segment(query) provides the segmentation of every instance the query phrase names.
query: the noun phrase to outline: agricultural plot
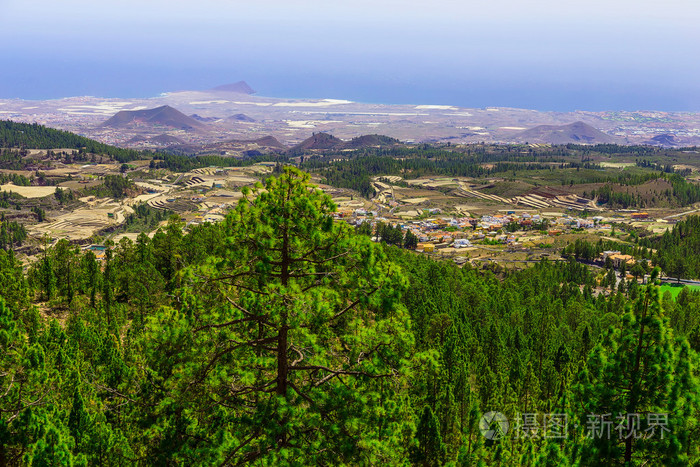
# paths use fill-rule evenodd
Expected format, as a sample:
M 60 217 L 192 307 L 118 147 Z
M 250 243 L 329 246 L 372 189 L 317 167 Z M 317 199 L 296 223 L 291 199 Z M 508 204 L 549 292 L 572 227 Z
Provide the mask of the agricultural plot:
M 208 193 L 204 204 L 212 206 L 217 205 L 226 204 L 233 205 L 244 195 L 239 191 L 226 190 L 220 189 L 222 190 L 215 190 Z
M 158 197 L 148 201 L 148 205 L 154 209 L 163 210 L 170 210 L 179 213 L 184 213 L 198 210 L 198 205 L 191 201 L 185 198 L 174 198 Z
M 58 186 L 63 189 L 67 188 L 76 191 L 82 190 L 82 189 L 94 187 L 100 185 L 103 181 L 96 179 L 86 179 L 82 180 L 73 180 L 64 182 L 59 184 Z
M 424 178 L 409 180 L 405 180 L 409 185 L 431 189 L 435 189 L 443 187 L 453 188 L 457 188 L 460 182 L 455 179 L 442 177 L 443 178 Z
M 604 161 L 598 163 L 601 167 L 608 168 L 618 168 L 623 169 L 627 167 L 631 167 L 635 166 L 635 163 L 631 162 L 610 162 Z
M 467 198 L 474 198 L 498 203 L 506 205 L 521 205 L 530 207 L 536 209 L 561 208 L 571 210 L 582 211 L 586 210 L 593 211 L 601 211 L 601 209 L 595 205 L 594 201 L 566 192 L 547 187 L 532 189 L 529 193 L 519 196 L 508 198 L 494 194 L 488 193 L 483 190 L 469 188 L 465 184 L 461 184 L 460 188 L 452 193 L 456 196 Z M 493 188 L 492 184 L 485 188 Z
M 184 174 L 183 178 L 185 181 L 184 186 L 188 188 L 198 187 L 227 186 L 249 186 L 259 181 L 258 177 L 249 175 L 248 173 L 242 171 L 224 170 L 212 168 L 204 168 L 200 169 L 196 169 L 188 173 Z
M 534 193 L 529 195 L 514 198 L 515 204 L 520 204 L 540 209 L 544 209 L 554 207 L 578 211 L 603 211 L 591 200 L 574 195 L 570 195 L 547 197 Z
M 43 237 L 47 235 L 52 238 L 67 238 L 73 240 L 87 239 L 100 230 L 123 223 L 126 215 L 134 211 L 130 207 L 125 206 L 110 199 L 106 199 L 89 207 L 80 208 L 66 214 L 60 215 L 52 222 L 47 222 L 34 225 L 28 227 L 29 233 L 36 237 Z
M 56 190 L 56 186 L 19 186 L 9 183 L 4 185 L 0 185 L 0 191 L 13 192 L 22 196 L 26 198 L 41 198 L 53 194 Z
M 460 188 L 453 193 L 457 196 L 468 198 L 475 198 L 498 203 L 505 204 L 513 204 L 511 200 L 496 195 L 492 195 L 478 191 L 469 189 L 464 189 Z

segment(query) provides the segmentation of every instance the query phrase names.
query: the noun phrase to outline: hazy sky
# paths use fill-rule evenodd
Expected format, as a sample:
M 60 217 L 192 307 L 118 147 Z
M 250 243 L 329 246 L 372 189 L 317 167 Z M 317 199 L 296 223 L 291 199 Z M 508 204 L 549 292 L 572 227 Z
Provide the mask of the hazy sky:
M 77 95 L 120 97 L 145 97 L 180 89 L 203 89 L 243 79 L 263 96 L 341 98 L 369 102 L 425 104 L 453 104 L 468 107 L 504 106 L 551 110 L 659 109 L 700 111 L 700 0 L 594 0 L 585 2 L 509 0 L 464 1 L 322 0 L 227 1 L 129 0 L 0 0 L 0 98 L 52 98 Z

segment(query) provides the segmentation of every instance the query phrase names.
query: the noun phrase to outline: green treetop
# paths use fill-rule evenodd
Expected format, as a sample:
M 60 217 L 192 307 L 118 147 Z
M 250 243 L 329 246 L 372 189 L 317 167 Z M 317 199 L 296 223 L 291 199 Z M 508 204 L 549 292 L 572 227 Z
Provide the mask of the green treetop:
M 228 215 L 222 229 L 226 244 L 212 253 L 202 266 L 183 271 L 180 309 L 166 309 L 149 324 L 146 336 L 147 356 L 157 363 L 155 385 L 167 393 L 167 403 L 161 404 L 151 433 L 158 438 L 157 454 L 188 463 L 288 463 L 295 460 L 310 464 L 368 461 L 372 464 L 405 458 L 401 445 L 411 436 L 410 417 L 401 401 L 402 369 L 412 343 L 407 316 L 397 302 L 405 283 L 397 269 L 368 237 L 355 235 L 349 225 L 333 222 L 334 205 L 329 197 L 310 184 L 308 175 L 290 167 L 279 176 L 267 179 L 264 189 L 246 191 L 237 208 Z M 174 355 L 170 361 L 162 356 Z

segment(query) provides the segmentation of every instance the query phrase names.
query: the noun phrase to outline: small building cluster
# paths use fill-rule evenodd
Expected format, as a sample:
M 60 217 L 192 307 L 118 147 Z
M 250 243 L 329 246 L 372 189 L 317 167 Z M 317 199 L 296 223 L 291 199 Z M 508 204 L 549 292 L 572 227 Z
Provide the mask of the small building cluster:
M 373 229 L 378 222 L 400 227 L 404 231 L 411 231 L 418 239 L 418 250 L 428 252 L 447 247 L 458 248 L 468 248 L 474 246 L 471 241 L 484 239 L 513 247 L 520 246 L 515 232 L 528 231 L 539 231 L 550 236 L 556 236 L 572 229 L 589 229 L 610 227 L 605 225 L 608 220 L 600 216 L 590 218 L 561 215 L 548 216 L 523 212 L 508 211 L 504 214 L 487 214 L 480 217 L 450 217 L 444 216 L 410 221 L 397 219 L 390 215 L 386 217 L 379 215 L 377 211 L 362 209 L 356 209 L 351 211 L 340 211 L 334 216 L 338 219 L 342 219 L 353 225 L 359 225 L 366 222 L 370 223 Z M 425 209 L 424 215 L 430 215 L 438 209 L 429 210 Z

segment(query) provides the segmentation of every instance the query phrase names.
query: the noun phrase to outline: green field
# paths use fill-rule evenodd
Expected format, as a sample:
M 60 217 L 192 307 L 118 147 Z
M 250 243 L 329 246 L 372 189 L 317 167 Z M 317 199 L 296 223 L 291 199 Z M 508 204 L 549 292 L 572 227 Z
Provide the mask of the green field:
M 695 285 L 675 284 L 667 283 L 663 283 L 660 287 L 660 292 L 662 296 L 667 291 L 669 291 L 673 297 L 675 299 L 680 292 L 683 288 L 685 286 L 689 287 L 691 290 L 700 291 L 700 286 Z

